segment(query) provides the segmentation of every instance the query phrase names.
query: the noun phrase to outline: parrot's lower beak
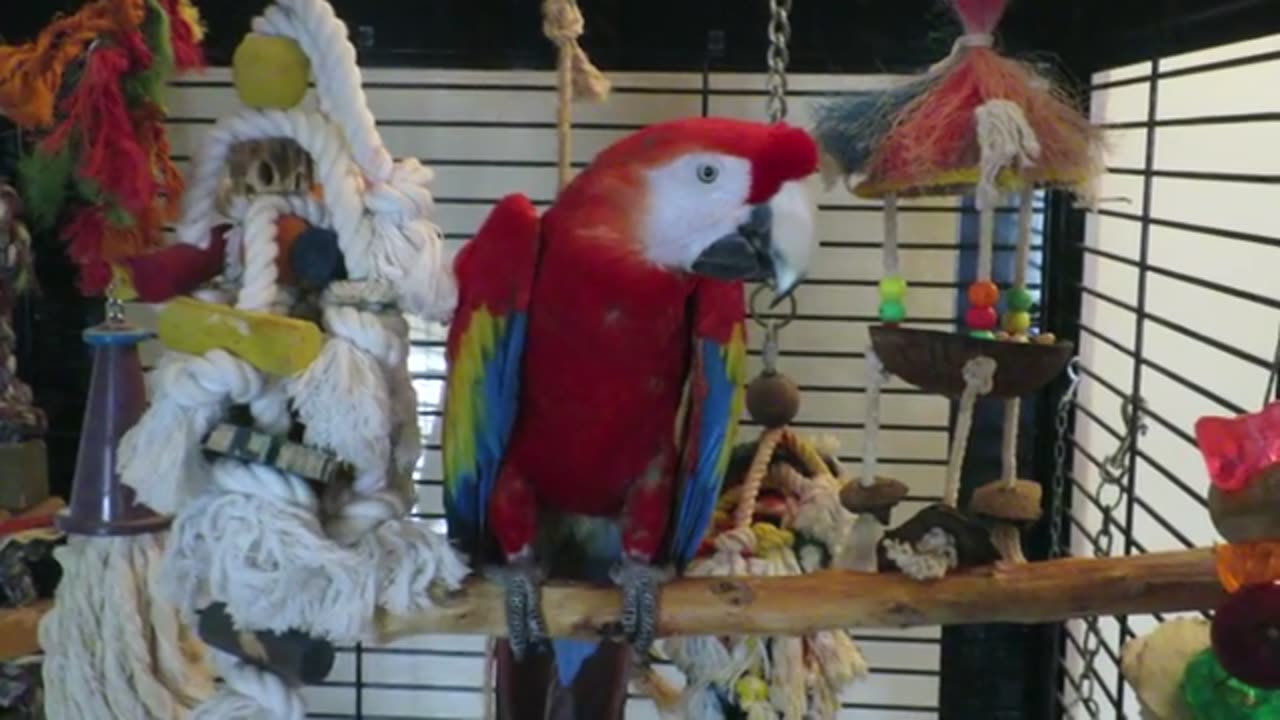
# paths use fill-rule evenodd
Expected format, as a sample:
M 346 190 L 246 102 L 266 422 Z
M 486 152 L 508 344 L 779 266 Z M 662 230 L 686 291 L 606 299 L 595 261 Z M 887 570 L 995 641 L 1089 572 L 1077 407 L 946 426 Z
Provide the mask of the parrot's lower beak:
M 734 232 L 721 238 L 706 248 L 692 266 L 693 272 L 719 279 L 767 282 L 775 293 L 774 306 L 792 293 L 805 277 L 813 238 L 813 223 L 812 200 L 801 183 L 787 183 L 769 203 L 753 206 L 748 220 Z

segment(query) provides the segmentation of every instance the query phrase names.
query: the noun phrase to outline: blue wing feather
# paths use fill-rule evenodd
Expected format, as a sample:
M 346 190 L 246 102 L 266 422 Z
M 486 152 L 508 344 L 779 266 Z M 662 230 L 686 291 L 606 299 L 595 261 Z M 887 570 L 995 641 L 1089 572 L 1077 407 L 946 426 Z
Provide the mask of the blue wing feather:
M 444 501 L 449 534 L 471 552 L 480 551 L 487 538 L 488 504 L 518 415 L 522 360 L 528 329 L 528 301 L 536 268 L 538 229 L 537 212 L 524 196 L 509 196 L 496 207 L 474 239 L 461 251 L 455 265 L 460 297 L 458 310 L 448 336 L 448 363 L 443 430 Z
M 672 557 L 679 568 L 687 565 L 695 556 L 710 525 L 736 434 L 744 400 L 745 364 L 745 341 L 743 328 L 739 324 L 726 344 L 707 338 L 697 338 L 693 367 L 691 408 L 688 423 L 690 437 L 686 439 L 686 469 L 679 495 L 671 547 Z

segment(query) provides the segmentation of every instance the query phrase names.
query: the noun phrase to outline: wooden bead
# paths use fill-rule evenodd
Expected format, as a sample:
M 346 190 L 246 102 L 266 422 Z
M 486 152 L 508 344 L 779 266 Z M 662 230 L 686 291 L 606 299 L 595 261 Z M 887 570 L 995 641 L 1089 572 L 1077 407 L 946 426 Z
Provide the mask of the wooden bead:
M 747 388 L 746 402 L 748 411 L 752 418 L 767 428 L 781 427 L 790 423 L 798 414 L 800 403 L 800 394 L 798 386 L 788 376 L 775 372 L 765 372 L 755 378 Z
M 1216 485 L 1211 485 L 1208 494 L 1208 504 L 1211 517 L 1216 528 L 1228 542 L 1241 543 L 1268 540 L 1280 540 L 1280 514 L 1275 510 L 1280 501 L 1280 468 L 1273 466 L 1250 480 L 1241 490 L 1230 492 L 1221 491 Z
M 1050 345 L 1056 344 L 1057 340 L 1056 336 L 1052 333 L 1043 333 L 1035 336 L 1034 340 L 1035 344 Z
M 984 307 L 975 305 L 967 310 L 965 318 L 966 325 L 972 330 L 993 331 L 996 329 L 998 322 L 998 316 L 994 308 L 990 307 Z
M 993 282 L 987 281 L 979 281 L 970 285 L 968 289 L 968 298 L 971 305 L 979 307 L 984 307 L 988 308 L 996 305 L 1000 297 L 1000 293 L 999 289 Z

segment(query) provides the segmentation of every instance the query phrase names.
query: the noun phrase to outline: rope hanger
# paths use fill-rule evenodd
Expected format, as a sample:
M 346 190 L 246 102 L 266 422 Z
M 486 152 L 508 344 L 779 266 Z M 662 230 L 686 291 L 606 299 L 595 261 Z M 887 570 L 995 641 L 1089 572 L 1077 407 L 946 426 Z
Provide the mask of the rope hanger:
M 585 22 L 576 0 L 543 0 L 543 33 L 558 49 L 557 71 L 557 149 L 558 189 L 562 190 L 568 183 L 571 177 L 572 141 L 572 103 L 576 96 L 595 103 L 606 99 L 611 88 L 610 81 L 590 60 L 577 40 L 584 32 Z

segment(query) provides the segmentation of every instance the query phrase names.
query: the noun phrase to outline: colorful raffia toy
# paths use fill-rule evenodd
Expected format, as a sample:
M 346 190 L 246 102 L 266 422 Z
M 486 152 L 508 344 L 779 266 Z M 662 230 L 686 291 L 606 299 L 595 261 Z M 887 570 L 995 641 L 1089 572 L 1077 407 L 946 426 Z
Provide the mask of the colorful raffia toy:
M 430 607 L 436 590 L 456 588 L 468 571 L 445 539 L 408 516 L 415 497 L 412 477 L 422 451 L 416 396 L 407 365 L 411 314 L 422 322 L 449 320 L 457 297 L 438 228 L 430 221 L 432 171 L 414 159 L 392 159 L 369 111 L 348 29 L 325 0 L 280 0 L 265 9 L 236 55 L 235 87 L 246 107 L 216 123 L 192 161 L 174 245 L 115 264 L 117 285 L 140 299 L 164 302 L 157 329 L 164 350 L 151 377 L 151 405 L 120 442 L 117 463 L 123 481 L 152 509 L 175 516 L 161 571 L 162 590 L 210 647 L 223 684 L 194 712 L 197 717 L 303 717 L 300 684 L 322 680 L 332 662 L 298 666 L 299 657 L 332 657 L 332 643 L 371 640 L 375 612 L 405 613 Z M 245 70 L 251 60 L 292 69 L 279 77 Z M 312 79 L 317 110 L 298 105 Z
M 73 261 L 80 267 L 80 287 L 87 296 L 101 294 L 113 279 L 109 263 L 160 246 L 164 224 L 175 214 L 183 180 L 171 160 L 164 125 L 166 84 L 174 74 L 203 66 L 199 43 L 204 31 L 190 0 L 96 0 L 73 15 L 57 19 L 29 44 L 0 47 L 0 112 L 38 136 L 31 153 L 20 162 L 20 185 L 34 230 L 59 227 Z

